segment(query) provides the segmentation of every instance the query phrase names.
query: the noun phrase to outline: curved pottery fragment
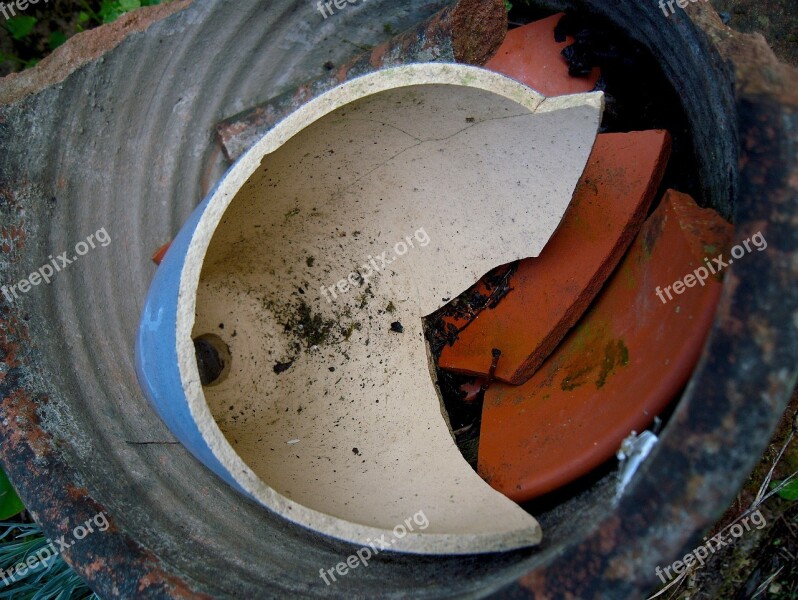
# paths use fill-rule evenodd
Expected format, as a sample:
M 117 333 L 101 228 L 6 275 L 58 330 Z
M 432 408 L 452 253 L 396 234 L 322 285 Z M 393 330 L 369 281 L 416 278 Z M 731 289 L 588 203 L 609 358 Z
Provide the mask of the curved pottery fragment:
M 424 64 L 388 69 L 348 82 L 313 100 L 280 123 L 238 161 L 180 231 L 155 277 L 141 323 L 137 353 L 139 377 L 148 395 L 170 429 L 203 463 L 245 494 L 292 521 L 331 536 L 361 544 L 384 535 L 392 550 L 422 553 L 473 553 L 497 551 L 537 544 L 542 534 L 534 518 L 479 479 L 455 446 L 435 387 L 421 320 L 467 288 L 495 265 L 539 254 L 563 216 L 594 143 L 603 102 L 600 92 L 549 99 L 503 76 L 479 68 L 456 65 Z M 231 359 L 213 385 L 201 386 L 193 339 L 217 339 Z M 399 537 L 393 530 L 421 511 L 429 524 Z
M 631 248 L 586 314 L 529 380 L 519 387 L 496 383 L 486 392 L 482 413 L 478 471 L 495 488 L 518 502 L 525 502 L 569 484 L 611 458 L 631 431 L 643 431 L 667 406 L 688 381 L 713 321 L 722 287 L 721 275 L 710 269 L 712 257 L 727 252 L 733 229 L 715 210 L 700 208 L 690 196 L 670 189 L 633 241 Z M 670 294 L 670 285 L 700 268 L 707 276 L 693 282 L 684 294 Z M 667 288 L 668 300 L 660 289 Z

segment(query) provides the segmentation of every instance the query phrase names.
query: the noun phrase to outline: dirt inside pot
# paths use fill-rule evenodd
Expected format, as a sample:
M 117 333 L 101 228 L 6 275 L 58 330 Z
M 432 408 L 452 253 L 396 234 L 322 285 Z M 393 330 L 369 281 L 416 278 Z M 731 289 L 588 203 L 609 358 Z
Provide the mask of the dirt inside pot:
M 214 419 L 237 454 L 259 478 L 280 495 L 319 514 L 359 526 L 387 530 L 422 509 L 431 523 L 416 551 L 487 551 L 528 545 L 540 537 L 534 519 L 475 475 L 455 447 L 434 381 L 421 319 L 461 292 L 497 263 L 537 255 L 558 225 L 595 140 L 602 104 L 600 93 L 546 99 L 508 79 L 475 68 L 425 65 L 382 72 L 374 76 L 390 81 L 421 68 L 452 74 L 447 85 L 402 86 L 356 99 L 290 135 L 242 180 L 215 230 L 202 266 L 193 336 L 213 330 L 230 346 L 233 368 L 221 384 L 203 390 Z M 351 86 L 368 86 L 370 80 L 359 80 Z

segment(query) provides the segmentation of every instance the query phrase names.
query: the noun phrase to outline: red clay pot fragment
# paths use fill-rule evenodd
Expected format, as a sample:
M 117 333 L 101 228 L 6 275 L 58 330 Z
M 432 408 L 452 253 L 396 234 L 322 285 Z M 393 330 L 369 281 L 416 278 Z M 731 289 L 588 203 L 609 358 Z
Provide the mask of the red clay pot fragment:
M 702 287 L 695 282 L 670 301 L 660 299 L 656 293 L 703 266 L 706 270 L 705 258 L 715 257 L 727 247 L 733 228 L 712 210 L 699 208 L 689 196 L 670 190 L 655 213 L 648 219 L 619 268 L 584 318 L 528 382 L 519 388 L 496 383 L 485 393 L 477 471 L 495 488 L 519 503 L 545 494 L 580 477 L 612 457 L 622 441 L 632 430 L 641 431 L 662 411 L 686 383 L 699 356 L 712 321 L 722 286 L 717 276 L 710 275 Z
M 510 281 L 511 290 L 495 307 L 484 310 L 462 331 L 452 345 L 444 347 L 439 360 L 440 368 L 468 374 L 487 376 L 491 365 L 492 349 L 497 348 L 502 352 L 495 375 L 498 380 L 516 384 L 525 383 L 582 315 L 620 260 L 640 228 L 663 175 L 670 150 L 670 137 L 664 130 L 599 135 L 584 173 L 577 187 L 572 201 L 559 228 L 539 257 L 521 261 Z
M 509 31 L 503 43 L 495 55 L 485 66 L 519 81 L 548 96 L 554 96 L 593 91 L 601 72 L 595 67 L 587 78 L 577 78 L 569 75 L 567 62 L 561 54 L 562 50 L 574 41 L 569 36 L 564 43 L 555 42 L 554 31 L 564 13 L 560 13 L 547 18 Z
M 171 241 L 165 244 L 155 251 L 151 259 L 156 265 L 160 265 L 164 258 L 172 243 Z

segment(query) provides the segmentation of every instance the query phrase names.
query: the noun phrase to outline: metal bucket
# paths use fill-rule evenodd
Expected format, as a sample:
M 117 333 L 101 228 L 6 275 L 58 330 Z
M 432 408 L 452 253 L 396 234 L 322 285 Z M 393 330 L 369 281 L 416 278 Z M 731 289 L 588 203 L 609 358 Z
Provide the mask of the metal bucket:
M 559 596 L 634 598 L 657 583 L 653 570 L 695 543 L 727 506 L 767 443 L 796 381 L 798 326 L 796 208 L 798 201 L 798 93 L 794 71 L 778 64 L 761 41 L 730 32 L 704 2 L 667 20 L 655 3 L 588 1 L 550 5 L 597 14 L 640 42 L 659 60 L 666 78 L 679 93 L 690 124 L 704 202 L 733 218 L 739 236 L 765 232 L 769 248 L 730 268 L 714 329 L 695 373 L 652 455 L 617 504 L 612 503 L 613 475 L 598 480 L 590 490 L 538 516 L 547 535 L 539 548 L 477 557 L 426 557 L 386 554 L 327 587 L 318 570 L 334 566 L 358 548 L 305 530 L 240 497 L 176 443 L 139 390 L 132 356 L 137 323 L 153 271 L 149 254 L 172 237 L 226 166 L 211 137 L 216 122 L 320 73 L 326 60 L 339 63 L 356 52 L 354 44 L 373 44 L 437 11 L 443 3 L 380 1 L 349 4 L 325 20 L 311 3 L 197 0 L 146 11 L 70 42 L 55 60 L 0 84 L 0 130 L 5 150 L 0 157 L 1 281 L 16 283 L 55 259 L 61 268 L 52 281 L 0 304 L 0 428 L 2 461 L 27 504 L 51 537 L 58 537 L 103 510 L 113 525 L 66 549 L 65 556 L 103 597 L 481 597 L 500 592 L 504 597 Z M 104 227 L 113 242 L 79 255 L 71 250 Z

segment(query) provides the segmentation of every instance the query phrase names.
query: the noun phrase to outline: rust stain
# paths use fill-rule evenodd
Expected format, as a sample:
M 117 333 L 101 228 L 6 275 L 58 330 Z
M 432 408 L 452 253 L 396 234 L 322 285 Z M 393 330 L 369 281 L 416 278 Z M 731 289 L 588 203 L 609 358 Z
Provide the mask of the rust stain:
M 65 560 L 91 580 L 106 572 L 112 582 L 118 577 L 124 581 L 137 577 L 139 592 L 165 590 L 170 597 L 205 599 L 209 596 L 193 593 L 185 582 L 155 566 L 161 562 L 156 555 L 144 549 L 136 542 L 120 532 L 109 510 L 91 498 L 88 488 L 74 484 L 67 476 L 72 472 L 61 460 L 54 448 L 53 439 L 41 426 L 37 408 L 47 400 L 36 401 L 27 395 L 24 390 L 16 388 L 0 403 L 0 436 L 4 441 L 0 453 L 15 482 L 19 482 L 21 494 L 26 497 L 35 490 L 36 502 L 25 502 L 36 519 L 57 528 L 59 534 L 68 534 L 76 522 L 85 520 L 103 512 L 110 524 L 106 531 L 98 532 L 104 539 L 93 539 L 92 544 L 74 545 L 63 553 Z M 94 554 L 93 545 L 108 548 L 109 541 L 113 549 L 110 559 L 87 558 Z M 21 470 L 26 476 L 20 477 Z
M 96 559 L 89 562 L 84 566 L 85 573 L 91 577 L 101 573 L 107 569 L 107 565 L 105 560 L 101 559 Z
M 2 338 L 0 338 L 0 359 L 8 371 L 9 370 L 20 366 L 20 362 L 17 354 L 19 350 L 18 345 L 10 342 L 2 345 Z M 5 377 L 5 370 L 4 375 Z
M 15 224 L 11 224 L 0 227 L 0 251 L 7 254 L 24 249 L 27 238 L 27 233 L 24 227 L 24 222 L 20 221 Z
M 0 425 L 0 432 L 4 441 L 11 444 L 27 444 L 37 457 L 47 456 L 52 450 L 51 441 L 41 428 L 38 412 L 38 403 L 31 398 L 22 389 L 17 388 L 5 397 L 0 404 L 0 415 L 6 424 Z M 47 400 L 42 400 L 40 404 L 45 404 Z
M 75 484 L 75 473 L 63 460 L 52 437 L 42 426 L 40 410 L 50 402 L 46 395 L 33 395 L 21 386 L 30 352 L 21 350 L 30 344 L 28 328 L 9 312 L 9 307 L 0 303 L 0 357 L 3 367 L 0 383 L 0 437 L 3 441 L 0 453 L 5 470 L 16 484 L 23 500 L 35 519 L 46 526 L 49 535 L 69 535 L 76 524 L 104 513 L 109 523 L 108 530 L 97 533 L 85 542 L 73 545 L 63 553 L 64 559 L 91 582 L 102 583 L 117 591 L 128 582 L 138 582 L 141 597 L 199 598 L 204 600 L 207 596 L 192 593 L 187 582 L 159 568 L 161 560 L 125 534 L 121 533 L 110 511 L 91 497 L 89 488 Z M 103 553 L 103 558 L 96 558 L 99 552 Z
M 77 486 L 71 483 L 65 490 L 66 494 L 72 501 L 77 502 L 81 502 L 89 497 L 89 491 L 84 487 Z
M 370 56 L 369 63 L 373 69 L 379 69 L 385 62 L 385 57 L 391 46 L 389 41 L 374 48 Z M 339 81 L 345 81 L 350 67 L 345 67 L 339 70 Z
M 171 598 L 187 600 L 214 600 L 211 596 L 194 592 L 181 580 L 159 569 L 153 569 L 139 580 L 138 590 L 140 593 L 145 591 L 151 587 L 160 587 L 164 586 L 169 589 Z

